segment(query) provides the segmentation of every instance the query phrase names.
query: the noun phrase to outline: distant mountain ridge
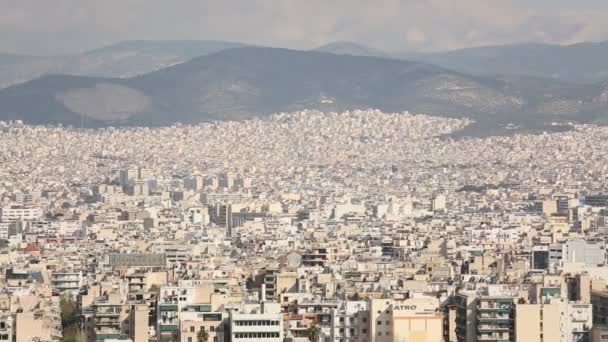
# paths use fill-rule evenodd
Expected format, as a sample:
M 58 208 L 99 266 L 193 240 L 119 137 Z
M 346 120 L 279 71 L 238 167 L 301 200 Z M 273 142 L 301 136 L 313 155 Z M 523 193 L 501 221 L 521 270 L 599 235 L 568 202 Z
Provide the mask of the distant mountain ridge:
M 342 55 L 362 56 L 369 57 L 373 57 L 392 58 L 389 54 L 380 50 L 372 48 L 353 42 L 342 41 L 340 42 L 335 42 L 324 45 L 317 48 L 312 51 L 330 53 Z
M 212 41 L 154 41 L 136 40 L 134 41 L 126 41 L 105 47 L 78 54 L 45 57 L 8 54 L 0 54 L 0 88 L 28 81 L 48 74 L 64 74 L 86 76 L 126 78 L 146 73 L 173 65 L 185 62 L 193 58 L 217 52 L 226 49 L 245 46 L 239 43 Z
M 605 85 L 578 84 L 526 77 L 493 78 L 468 75 L 423 63 L 369 57 L 269 48 L 244 47 L 224 50 L 150 73 L 126 79 L 70 76 L 47 76 L 0 91 L 0 120 L 19 119 L 35 124 L 69 124 L 78 126 L 84 116 L 87 127 L 130 125 L 155 126 L 178 122 L 191 123 L 218 120 L 237 120 L 275 112 L 306 109 L 335 110 L 377 108 L 387 111 L 407 111 L 474 118 L 484 130 L 490 131 L 513 123 L 523 128 L 538 129 L 553 121 L 607 122 L 608 89 Z
M 388 53 L 359 44 L 350 42 L 334 42 L 318 48 L 315 51 L 362 56 L 378 57 L 418 61 L 436 65 L 449 69 L 469 74 L 497 77 L 504 76 L 525 76 L 559 80 L 568 82 L 585 83 L 599 83 L 608 79 L 608 41 L 604 42 L 587 42 L 568 45 L 558 45 L 535 43 L 525 43 L 505 45 L 475 47 L 434 53 Z
M 600 42 L 596 43 L 581 43 L 570 45 L 556 45 L 532 43 L 468 48 L 444 52 L 424 54 L 406 54 L 395 57 L 418 60 L 442 66 L 453 70 L 480 75 L 495 75 L 528 76 L 583 83 L 599 83 L 608 79 L 608 42 Z
M 555 45 L 531 43 L 468 48 L 444 52 L 428 53 L 389 53 L 357 43 L 345 41 L 338 41 L 321 46 L 311 51 L 331 53 L 341 55 L 364 56 L 424 62 L 468 74 L 496 77 L 509 76 L 524 76 L 544 78 L 577 83 L 599 83 L 608 79 L 608 42 L 584 43 L 569 45 Z M 78 54 L 59 56 L 32 56 L 9 54 L 0 54 L 0 89 L 15 84 L 26 82 L 41 76 L 51 74 L 65 74 L 85 76 L 129 78 L 185 62 L 191 59 L 232 48 L 248 46 L 245 44 L 232 42 L 187 40 L 183 41 L 135 40 L 122 42 Z

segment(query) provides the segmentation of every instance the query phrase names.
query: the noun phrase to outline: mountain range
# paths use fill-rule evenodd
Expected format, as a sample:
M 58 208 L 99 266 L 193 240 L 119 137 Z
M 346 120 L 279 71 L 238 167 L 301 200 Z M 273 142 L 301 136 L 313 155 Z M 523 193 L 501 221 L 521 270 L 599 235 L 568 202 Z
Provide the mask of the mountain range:
M 126 78 L 142 74 L 187 61 L 193 58 L 244 45 L 239 43 L 210 41 L 126 41 L 102 48 L 77 54 L 57 56 L 32 56 L 9 54 L 0 54 L 0 88 L 29 81 L 44 75 L 53 74 Z
M 444 52 L 421 54 L 403 54 L 398 57 L 411 59 L 439 65 L 446 68 L 479 75 L 514 75 L 535 77 L 582 83 L 596 83 L 608 80 L 608 42 L 598 42 L 596 43 L 581 43 L 570 45 L 555 45 L 531 43 L 497 46 L 476 47 Z
M 324 52 L 336 54 L 341 55 L 364 56 L 371 57 L 378 57 L 392 59 L 401 59 L 399 58 L 393 58 L 390 54 L 385 52 L 378 49 L 368 47 L 357 43 L 345 41 L 335 42 L 320 46 L 312 51 L 320 52 Z
M 206 42 L 127 42 L 83 54 L 89 56 L 100 56 L 100 62 L 86 65 L 106 65 L 97 69 L 75 64 L 71 68 L 87 76 L 81 76 L 74 72 L 52 75 L 45 72 L 38 78 L 0 89 L 0 120 L 21 120 L 34 124 L 59 124 L 92 127 L 127 125 L 159 126 L 178 122 L 188 123 L 232 119 L 236 120 L 278 112 L 306 109 L 337 110 L 372 108 L 398 112 L 407 111 L 475 119 L 476 124 L 468 128 L 467 134 L 488 134 L 503 133 L 514 129 L 531 131 L 563 129 L 568 122 L 608 123 L 608 81 L 576 80 L 496 70 L 492 72 L 466 70 L 462 64 L 447 68 L 439 63 L 431 64 L 426 60 L 440 56 L 435 54 L 425 57 L 420 53 L 411 61 L 387 57 L 383 52 L 348 43 L 331 44 L 311 51 L 306 51 L 247 46 L 236 43 Z M 37 57 L 5 55 L 0 58 L 0 66 L 15 63 L 36 63 Z M 450 52 L 459 56 L 475 55 L 476 49 Z M 89 76 L 87 70 L 98 70 L 100 75 Z M 447 60 L 454 64 L 465 56 Z M 128 65 L 137 64 L 140 69 Z

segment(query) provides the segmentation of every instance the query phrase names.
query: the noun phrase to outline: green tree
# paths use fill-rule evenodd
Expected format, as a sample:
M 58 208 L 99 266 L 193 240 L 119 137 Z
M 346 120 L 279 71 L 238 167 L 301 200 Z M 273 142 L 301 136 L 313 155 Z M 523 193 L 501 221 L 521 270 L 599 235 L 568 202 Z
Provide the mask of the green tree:
M 62 325 L 66 327 L 78 322 L 78 316 L 76 311 L 76 306 L 72 299 L 66 296 L 62 296 L 60 300 L 60 305 Z
M 63 342 L 80 342 L 79 334 L 80 336 L 80 330 L 78 325 L 79 317 L 77 308 L 76 304 L 71 297 L 65 295 L 61 297 L 60 302 L 61 320 L 63 331 L 63 338 L 60 340 Z
M 74 336 L 65 336 L 60 340 L 63 342 L 78 342 L 78 339 Z
M 311 342 L 318 342 L 319 340 L 321 330 L 316 324 L 312 324 L 307 330 L 308 340 Z
M 201 327 L 198 333 L 197 334 L 197 342 L 208 342 L 209 336 L 208 332 L 206 331 L 205 327 Z

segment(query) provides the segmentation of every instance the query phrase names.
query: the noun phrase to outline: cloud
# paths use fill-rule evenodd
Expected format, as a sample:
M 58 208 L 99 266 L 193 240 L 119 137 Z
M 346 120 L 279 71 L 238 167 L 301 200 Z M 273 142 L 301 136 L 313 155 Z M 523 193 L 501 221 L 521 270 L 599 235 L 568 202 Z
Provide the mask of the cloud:
M 583 0 L 579 8 L 559 4 L 562 0 L 516 0 L 252 0 L 53 0 L 0 0 L 0 51 L 13 51 L 35 53 L 53 53 L 84 50 L 126 39 L 207 39 L 241 41 L 256 44 L 297 48 L 308 48 L 338 40 L 352 40 L 388 50 L 400 50 L 411 48 L 426 50 L 448 49 L 472 46 L 528 41 L 560 43 L 608 39 L 608 28 L 604 19 L 608 13 L 608 7 L 592 0 Z

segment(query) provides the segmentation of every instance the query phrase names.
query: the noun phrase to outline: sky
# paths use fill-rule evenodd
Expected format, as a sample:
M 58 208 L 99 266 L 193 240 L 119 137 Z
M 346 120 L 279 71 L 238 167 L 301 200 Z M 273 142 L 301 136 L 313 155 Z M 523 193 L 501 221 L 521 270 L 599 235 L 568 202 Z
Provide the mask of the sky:
M 46 55 L 80 52 L 126 40 L 142 39 L 151 40 L 224 40 L 271 46 L 303 49 L 316 47 L 333 41 L 351 41 L 392 52 L 411 50 L 426 51 L 448 50 L 475 46 L 530 42 L 562 44 L 608 40 L 608 0 L 0 0 L 0 52 Z

